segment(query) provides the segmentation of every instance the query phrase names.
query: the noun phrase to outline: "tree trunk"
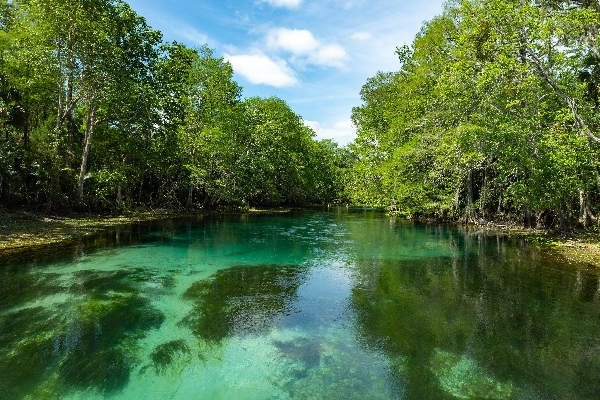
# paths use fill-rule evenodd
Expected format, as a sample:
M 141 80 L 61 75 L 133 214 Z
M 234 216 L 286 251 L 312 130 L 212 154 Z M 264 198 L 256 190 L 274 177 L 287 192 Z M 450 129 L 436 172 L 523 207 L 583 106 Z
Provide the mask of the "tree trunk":
M 591 210 L 591 206 L 588 193 L 583 190 L 579 190 L 580 198 L 580 206 L 579 221 L 586 229 L 592 226 L 594 216 L 592 214 Z
M 465 223 L 472 223 L 476 222 L 476 212 L 473 207 L 474 200 L 473 187 L 473 177 L 472 170 L 469 170 L 467 180 L 467 206 L 465 211 L 464 220 Z
M 69 30 L 68 45 L 68 51 L 67 66 L 68 70 L 67 83 L 67 89 L 65 102 L 68 106 L 73 102 L 74 78 L 74 70 L 75 66 L 74 59 L 74 41 L 72 35 L 72 29 Z M 69 109 L 66 116 L 67 132 L 66 166 L 70 170 L 72 166 L 72 161 L 73 157 L 72 150 L 72 142 L 76 127 L 73 118 L 72 109 Z
M 480 215 L 484 218 L 486 217 L 485 206 L 485 205 L 487 198 L 487 193 L 488 189 L 487 188 L 488 174 L 487 167 L 484 172 L 484 179 L 483 186 L 481 192 L 481 197 L 480 201 L 479 210 Z
M 122 207 L 123 203 L 122 194 L 122 185 L 120 181 L 118 185 L 117 196 L 117 203 L 119 207 Z
M 568 201 L 567 204 L 563 205 L 558 211 L 559 211 L 559 226 L 561 231 L 567 231 L 571 229 L 571 219 L 572 215 L 571 211 L 572 211 Z
M 189 190 L 186 207 L 189 209 L 191 209 L 193 204 L 193 194 L 194 186 L 190 184 L 189 186 Z
M 454 203 L 456 211 L 456 215 L 460 214 L 459 213 L 460 207 L 460 194 L 462 186 L 461 181 L 462 179 L 459 178 L 457 183 L 456 185 L 456 189 L 454 195 Z
M 62 93 L 63 89 L 62 70 L 62 54 L 61 50 L 62 50 L 61 44 L 59 39 L 57 39 L 57 48 L 58 70 L 58 99 L 57 110 L 56 133 L 58 135 L 60 131 L 62 120 L 62 113 L 63 115 L 62 106 Z
M 95 119 L 96 105 L 92 102 L 90 102 L 88 110 L 84 147 L 82 153 L 82 157 L 79 180 L 78 187 L 78 194 L 77 194 L 79 203 L 83 205 L 83 190 L 85 175 L 87 170 L 87 166 L 92 139 L 96 122 Z
M 502 210 L 502 199 L 503 201 L 502 192 L 502 188 L 500 185 L 499 189 L 500 189 L 499 195 L 498 206 L 496 214 L 498 215 L 501 214 Z
M 30 116 L 29 111 L 26 111 L 24 115 L 23 136 L 23 145 L 25 148 L 29 148 L 30 139 L 29 136 L 30 127 L 29 124 Z

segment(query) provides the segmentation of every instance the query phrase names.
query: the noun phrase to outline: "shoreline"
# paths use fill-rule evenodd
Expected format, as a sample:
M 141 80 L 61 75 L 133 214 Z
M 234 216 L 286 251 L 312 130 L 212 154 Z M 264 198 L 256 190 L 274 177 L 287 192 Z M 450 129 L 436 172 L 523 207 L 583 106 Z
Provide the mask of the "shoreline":
M 66 245 L 76 240 L 91 238 L 109 228 L 121 225 L 149 222 L 172 218 L 180 218 L 227 214 L 232 212 L 239 213 L 261 214 L 272 213 L 284 213 L 289 212 L 290 208 L 259 209 L 252 208 L 247 210 L 223 211 L 197 210 L 189 212 L 181 212 L 169 210 L 158 210 L 136 211 L 119 215 L 88 213 L 70 213 L 66 214 L 54 213 L 46 213 L 23 210 L 0 210 L 0 256 L 56 245 Z
M 14 254 L 55 245 L 66 245 L 74 241 L 93 237 L 106 229 L 120 225 L 148 222 L 171 218 L 193 217 L 234 213 L 264 214 L 269 213 L 279 214 L 289 212 L 292 208 L 273 208 L 220 211 L 198 210 L 190 212 L 180 212 L 169 210 L 154 210 L 136 211 L 120 215 L 81 213 L 72 213 L 64 215 L 20 210 L 0 210 L 0 256 Z M 500 232 L 512 239 L 521 239 L 544 250 L 560 256 L 569 264 L 584 265 L 600 269 L 600 233 L 580 232 L 558 233 L 551 231 L 492 224 L 485 225 L 469 225 L 487 232 Z

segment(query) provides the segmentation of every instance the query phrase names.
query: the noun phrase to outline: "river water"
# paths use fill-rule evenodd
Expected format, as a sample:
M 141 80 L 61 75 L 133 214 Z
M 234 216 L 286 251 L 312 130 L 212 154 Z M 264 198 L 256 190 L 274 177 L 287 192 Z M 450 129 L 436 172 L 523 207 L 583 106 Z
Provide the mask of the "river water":
M 335 208 L 327 210 L 305 210 L 276 215 L 209 216 L 116 227 L 89 241 L 0 261 L 0 399 L 522 399 L 600 399 L 600 276 L 590 267 L 566 264 L 534 247 L 498 234 L 453 226 L 421 224 L 390 218 L 374 210 Z

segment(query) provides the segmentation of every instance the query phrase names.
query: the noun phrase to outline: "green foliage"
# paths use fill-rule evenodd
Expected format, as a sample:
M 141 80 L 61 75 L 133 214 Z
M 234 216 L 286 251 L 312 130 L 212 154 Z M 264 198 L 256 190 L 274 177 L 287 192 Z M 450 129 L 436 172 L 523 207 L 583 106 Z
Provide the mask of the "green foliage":
M 511 218 L 529 225 L 569 227 L 578 222 L 587 227 L 599 209 L 592 206 L 600 198 L 598 160 L 598 93 L 597 31 L 600 24 L 600 11 L 595 4 L 566 2 L 534 3 L 499 0 L 461 0 L 448 3 L 441 15 L 426 23 L 411 45 L 396 48 L 402 68 L 396 73 L 379 73 L 365 84 L 361 92 L 363 104 L 353 110 L 353 120 L 358 129 L 358 138 L 352 148 L 358 159 L 352 170 L 348 193 L 353 202 L 387 206 L 405 215 L 430 215 L 459 218 L 469 222 L 495 218 Z
M 178 43 L 163 43 L 161 33 L 154 30 L 122 0 L 83 1 L 79 0 L 19 0 L 0 4 L 0 173 L 0 200 L 8 204 L 32 203 L 55 207 L 83 206 L 122 210 L 136 205 L 179 207 L 199 205 L 204 207 L 319 203 L 329 202 L 340 196 L 342 182 L 333 147 L 322 145 L 313 140 L 313 134 L 282 100 L 276 99 L 242 99 L 242 88 L 233 79 L 233 68 L 206 46 L 192 50 Z

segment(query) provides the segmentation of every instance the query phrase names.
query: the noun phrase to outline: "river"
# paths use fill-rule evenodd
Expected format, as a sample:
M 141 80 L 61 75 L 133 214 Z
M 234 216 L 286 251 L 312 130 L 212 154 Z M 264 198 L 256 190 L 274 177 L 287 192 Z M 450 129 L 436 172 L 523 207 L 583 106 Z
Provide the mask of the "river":
M 597 399 L 600 393 L 600 275 L 584 265 L 570 266 L 526 242 L 511 240 L 502 234 L 448 225 L 424 224 L 391 218 L 376 210 L 335 208 L 292 211 L 284 214 L 209 216 L 115 227 L 89 241 L 0 261 L 0 399 L 557 399 Z

